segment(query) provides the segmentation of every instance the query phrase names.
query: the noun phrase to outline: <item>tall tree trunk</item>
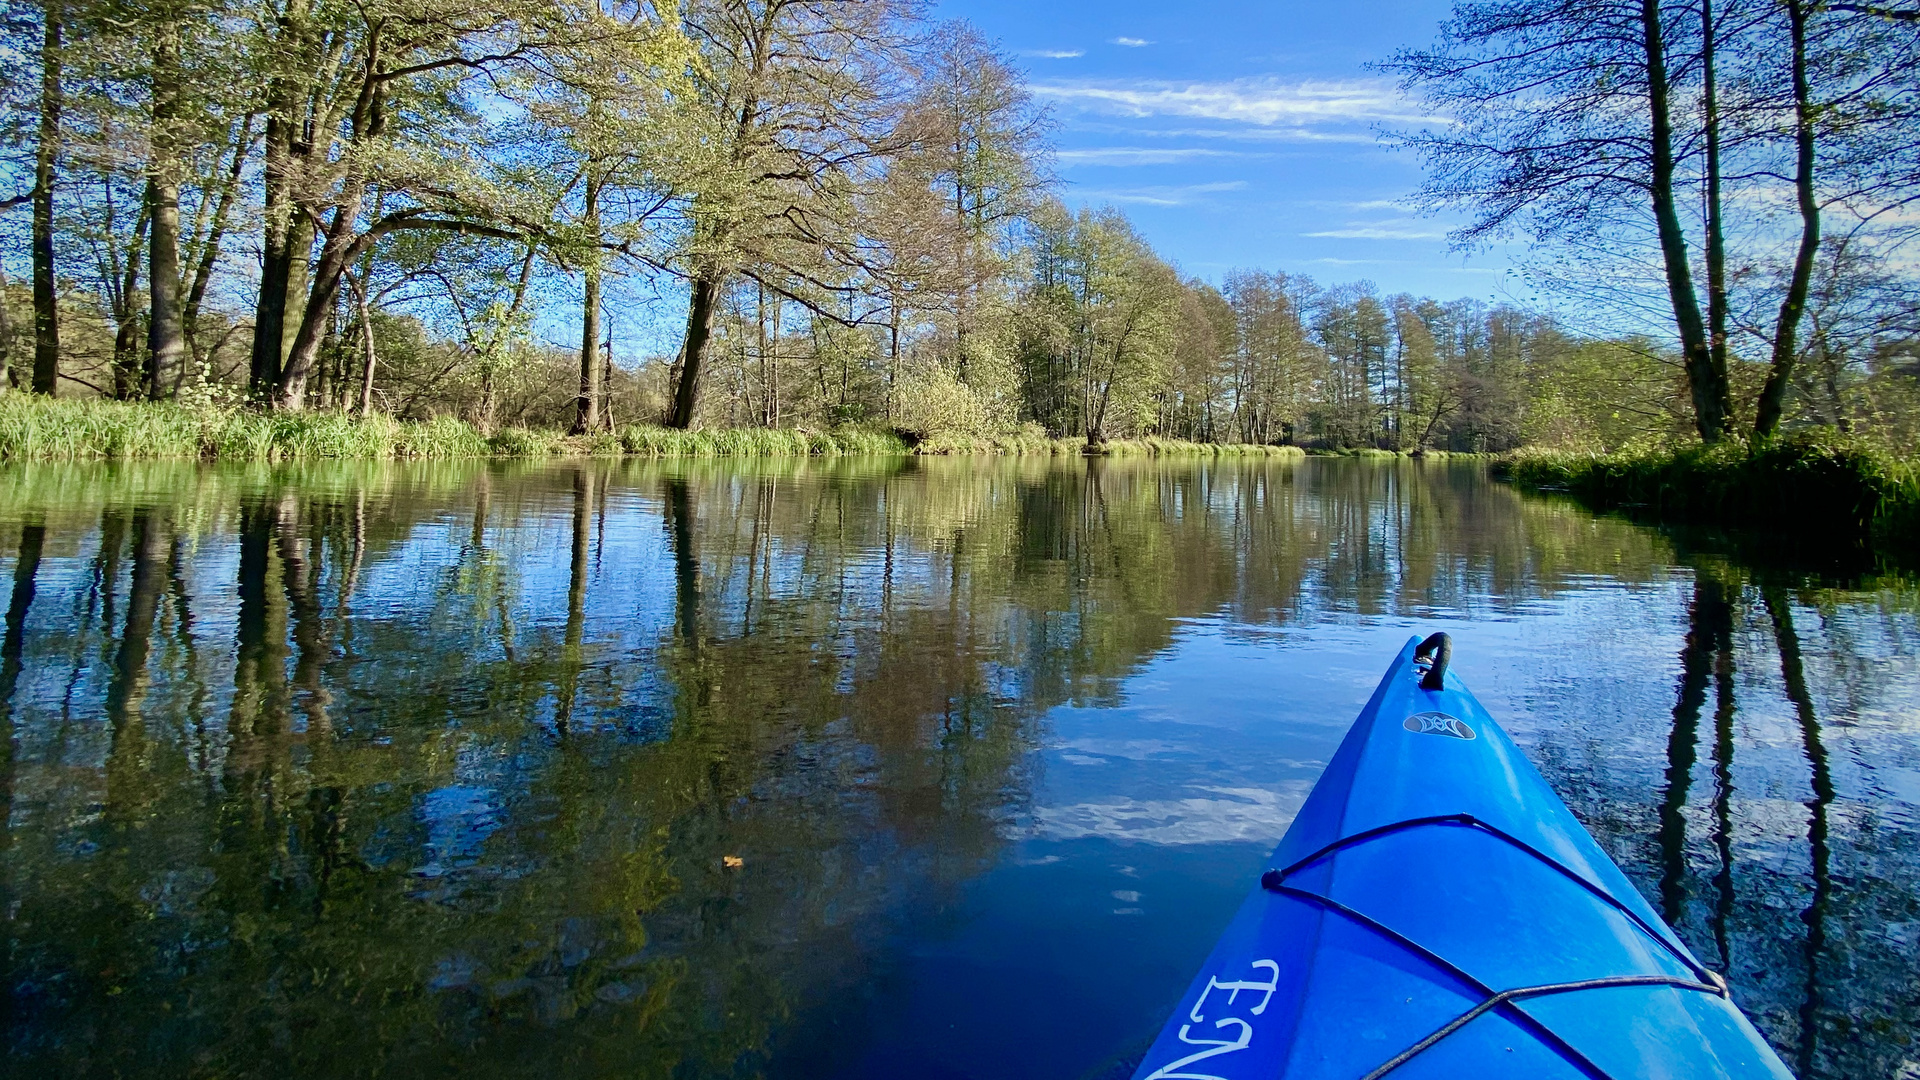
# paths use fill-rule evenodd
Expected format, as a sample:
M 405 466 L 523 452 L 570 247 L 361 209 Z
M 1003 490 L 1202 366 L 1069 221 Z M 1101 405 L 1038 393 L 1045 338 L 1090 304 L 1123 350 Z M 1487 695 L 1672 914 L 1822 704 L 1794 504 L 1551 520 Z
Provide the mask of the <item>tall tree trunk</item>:
M 363 203 L 364 187 L 350 182 L 350 190 L 335 211 L 321 255 L 314 268 L 301 318 L 281 372 L 276 394 L 276 407 L 295 412 L 305 409 L 309 379 L 313 374 L 337 304 L 343 275 L 351 261 L 347 237 Z
M 179 261 L 179 190 L 177 181 L 162 182 L 157 180 L 148 187 L 152 210 L 152 236 L 149 246 L 149 302 L 147 376 L 146 396 L 152 400 L 160 400 L 170 395 L 184 369 L 185 341 L 183 329 Z
M 610 319 L 602 343 L 600 370 L 600 393 L 598 411 L 598 425 L 604 430 L 610 433 L 615 432 L 613 409 L 613 384 L 612 380 L 614 344 Z
M 112 387 L 114 400 L 128 400 L 137 396 L 141 388 L 141 360 L 138 339 L 138 309 L 133 300 L 138 281 L 142 250 L 150 218 L 148 201 L 143 199 L 128 251 L 122 278 L 117 284 L 114 300 L 116 324 L 113 360 Z
M 371 415 L 373 388 L 377 356 L 371 321 L 370 305 L 368 296 L 370 287 L 363 277 L 358 283 L 351 282 L 357 303 L 363 350 L 363 363 L 360 380 L 358 410 L 362 420 Z
M 889 322 L 890 340 L 884 413 L 886 421 L 890 424 L 893 418 L 895 387 L 900 356 L 900 331 L 901 313 L 896 299 L 890 307 L 890 318 Z
M 1756 441 L 1771 437 L 1777 430 L 1784 411 L 1784 400 L 1797 359 L 1797 338 L 1821 236 L 1821 216 L 1814 185 L 1816 141 L 1806 50 L 1807 25 L 1812 12 L 1807 0 L 1785 0 L 1791 31 L 1792 84 L 1795 97 L 1796 145 L 1795 190 L 1803 229 L 1786 293 L 1778 312 L 1771 357 L 1771 367 L 1758 401 L 1753 432 Z
M 58 0 L 50 0 L 44 10 L 41 93 L 32 206 L 31 245 L 35 331 L 35 355 L 32 383 L 32 392 L 48 395 L 56 394 L 59 365 L 59 338 L 53 234 L 54 193 L 63 95 L 61 61 L 62 14 Z
M 148 398 L 158 401 L 170 395 L 184 366 L 185 344 L 182 317 L 182 287 L 180 269 L 180 237 L 178 131 L 181 91 L 179 68 L 179 24 L 170 14 L 158 28 L 153 54 L 152 103 L 148 196 L 151 230 L 149 243 Z
M 7 393 L 13 386 L 12 324 L 7 313 L 5 300 L 7 289 L 7 280 L 3 269 L 0 269 L 0 395 Z
M 337 303 L 343 276 L 358 254 L 352 234 L 367 195 L 368 177 L 355 165 L 343 181 L 319 257 L 313 269 L 302 317 L 282 369 L 276 395 L 276 406 L 287 411 L 301 411 L 306 405 L 307 383 Z M 350 143 L 358 148 L 376 142 L 385 129 L 386 117 L 377 75 L 383 64 L 381 43 L 377 35 L 368 44 L 361 92 L 354 110 Z
M 1724 373 L 1728 365 L 1728 311 L 1722 195 L 1720 117 L 1717 90 L 1717 25 L 1711 0 L 1701 0 L 1703 89 L 1704 95 L 1706 158 L 1706 244 L 1705 257 L 1708 282 L 1708 304 L 1707 319 L 1710 354 L 1715 367 Z
M 263 139 L 265 216 L 260 290 L 257 299 L 250 360 L 249 393 L 257 400 L 269 400 L 276 392 L 290 343 L 286 325 L 289 312 L 305 291 L 306 262 L 313 240 L 312 225 L 292 196 L 297 165 L 296 139 L 302 137 L 300 80 L 277 72 L 268 85 L 265 105 L 267 118 Z M 306 27 L 310 0 L 289 0 L 277 22 L 273 48 L 279 64 L 298 65 L 308 50 Z
M 1686 242 L 1674 201 L 1675 167 L 1667 69 L 1659 0 L 1643 0 L 1643 24 L 1651 129 L 1653 207 L 1671 303 L 1681 343 L 1698 433 L 1704 442 L 1716 442 L 1725 436 L 1731 395 L 1724 368 L 1716 366 L 1692 280 Z
M 270 112 L 264 137 L 265 222 L 263 228 L 263 251 L 260 288 L 257 296 L 249 375 L 249 392 L 255 399 L 267 399 L 278 385 L 284 355 L 285 328 L 294 262 L 304 265 L 307 248 L 296 245 L 304 221 L 291 198 L 292 177 L 291 124 L 284 114 L 292 110 L 292 101 L 281 98 L 269 102 Z M 272 92 L 286 94 L 276 86 Z
M 705 270 L 695 276 L 690 287 L 689 312 L 680 368 L 668 425 L 683 430 L 690 428 L 693 421 L 702 360 L 711 336 L 723 275 L 716 270 Z
M 194 275 L 183 305 L 182 314 L 183 333 L 198 362 L 208 359 L 201 354 L 197 335 L 200 312 L 220 250 L 232 204 L 236 196 L 252 138 L 252 113 L 244 117 L 235 141 L 231 166 L 220 187 L 211 216 L 193 249 Z
M 601 307 L 601 267 L 598 252 L 589 253 L 584 271 L 584 283 L 579 380 L 575 417 L 571 429 L 571 434 L 582 435 L 595 431 L 599 424 L 600 355 L 599 346 Z M 588 234 L 598 243 L 600 226 L 598 205 L 602 181 L 590 164 L 585 184 L 583 226 Z
M 494 370 L 490 365 L 481 370 L 481 395 L 478 410 L 478 427 L 482 435 L 489 437 L 493 434 L 495 416 L 497 405 L 496 378 Z
M 780 427 L 780 318 L 787 308 L 777 293 L 774 297 L 774 330 L 766 345 L 766 427 Z

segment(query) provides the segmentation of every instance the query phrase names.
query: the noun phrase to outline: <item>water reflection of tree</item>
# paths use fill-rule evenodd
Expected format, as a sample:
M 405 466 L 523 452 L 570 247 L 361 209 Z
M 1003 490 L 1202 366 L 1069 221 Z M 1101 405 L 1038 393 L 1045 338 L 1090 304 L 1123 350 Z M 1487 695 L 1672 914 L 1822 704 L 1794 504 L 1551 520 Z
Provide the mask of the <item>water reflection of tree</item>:
M 1449 468 L 1308 468 L 1025 462 L 932 463 L 569 463 L 552 469 L 492 464 L 455 469 L 123 474 L 21 498 L 47 512 L 43 532 L 22 531 L 0 660 L 0 710 L 24 737 L 7 786 L 34 803 L 5 866 L 16 899 L 14 980 L 27 986 L 12 1053 L 38 1071 L 60 1074 L 430 1072 L 721 1075 L 753 1071 L 782 1046 L 782 1022 L 873 982 L 890 926 L 934 909 L 996 856 L 1028 797 L 1039 720 L 1053 704 L 1114 702 L 1125 677 L 1173 641 L 1182 620 L 1224 611 L 1248 622 L 1522 604 L 1599 572 L 1645 581 L 1669 555 L 1655 534 L 1556 512 Z M 1689 661 L 1699 700 L 1675 710 L 1669 817 L 1683 832 L 1705 689 L 1717 679 L 1714 938 L 1736 959 L 1764 932 L 1727 925 L 1737 887 L 1733 750 L 1736 575 L 1702 582 Z M 20 587 L 45 578 L 43 547 L 87 568 L 62 595 Z M 30 607 L 71 609 L 69 639 L 35 634 Z M 1820 992 L 1833 948 L 1809 939 L 1805 1001 Z M 49 731 L 96 721 L 106 740 L 57 751 Z M 1676 831 L 1673 891 L 1684 898 L 1697 860 Z M 56 693 L 8 694 L 53 667 Z M 1810 926 L 1843 923 L 1828 897 Z
M 1786 692 L 1795 709 L 1810 772 L 1810 788 L 1808 836 L 1812 889 L 1809 901 L 1799 917 L 1806 927 L 1804 999 L 1801 1006 L 1797 1069 L 1802 1076 L 1812 1075 L 1818 1059 L 1818 1036 L 1824 1004 L 1819 970 L 1826 944 L 1826 917 L 1832 891 L 1831 854 L 1828 817 L 1836 792 L 1817 714 L 1806 681 L 1799 638 L 1793 623 L 1791 606 L 1783 590 L 1776 587 L 1762 591 L 1776 640 Z
M 1854 802 L 1839 820 L 1851 826 L 1836 834 L 1838 788 L 1795 617 L 1795 606 L 1833 612 L 1837 589 L 1804 586 L 1797 595 L 1772 572 L 1756 572 L 1719 559 L 1696 559 L 1677 693 L 1667 737 L 1665 780 L 1657 807 L 1656 856 L 1647 863 L 1628 862 L 1629 873 L 1654 879 L 1665 914 L 1697 948 L 1726 970 L 1738 998 L 1803 1077 L 1891 1075 L 1915 1034 L 1908 984 L 1915 959 L 1910 949 L 1874 945 L 1888 927 L 1920 913 L 1900 879 L 1912 875 L 1919 855 L 1910 830 L 1881 829 L 1871 804 Z M 1766 716 L 1740 717 L 1737 695 L 1762 692 L 1771 663 L 1791 719 L 1790 729 L 1777 731 Z M 1834 690 L 1854 717 L 1873 712 L 1842 660 Z M 1712 787 L 1700 798 L 1692 794 L 1701 738 L 1710 740 Z M 1701 731 L 1702 714 L 1710 696 L 1714 703 L 1711 732 Z M 1795 788 L 1801 814 L 1783 813 Z M 1714 902 L 1697 908 L 1689 901 L 1709 890 Z M 1763 695 L 1748 710 L 1767 708 Z

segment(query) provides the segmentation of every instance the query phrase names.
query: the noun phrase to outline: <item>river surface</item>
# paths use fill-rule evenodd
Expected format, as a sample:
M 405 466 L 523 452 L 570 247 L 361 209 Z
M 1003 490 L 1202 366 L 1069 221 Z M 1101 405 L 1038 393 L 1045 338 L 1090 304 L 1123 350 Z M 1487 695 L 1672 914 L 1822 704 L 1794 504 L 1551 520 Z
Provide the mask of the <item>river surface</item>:
M 277 467 L 48 465 L 0 470 L 0 589 L 9 589 L 0 664 L 6 1074 L 21 1077 L 576 1077 L 1117 1078 L 1139 1059 L 1395 651 L 1410 634 L 1450 631 L 1456 669 L 1704 962 L 1727 972 L 1737 999 L 1802 1078 L 1920 1078 L 1920 592 L 1897 574 L 1771 568 L 1502 486 L 1473 465 L 1337 460 L 1254 463 L 881 460 L 388 464 Z

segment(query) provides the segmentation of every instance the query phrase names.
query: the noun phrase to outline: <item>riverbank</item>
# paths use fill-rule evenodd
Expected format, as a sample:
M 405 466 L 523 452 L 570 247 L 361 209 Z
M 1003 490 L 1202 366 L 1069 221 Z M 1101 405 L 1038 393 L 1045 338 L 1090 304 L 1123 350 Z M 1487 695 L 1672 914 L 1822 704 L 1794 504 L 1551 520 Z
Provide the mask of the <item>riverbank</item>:
M 1567 492 L 1592 509 L 1643 512 L 1662 520 L 1759 530 L 1909 551 L 1920 548 L 1920 462 L 1900 459 L 1830 432 L 1807 432 L 1779 439 L 1755 449 L 1732 443 L 1670 451 L 1631 452 L 1602 455 L 1526 449 L 1497 460 L 1494 472 L 1527 489 Z
M 449 417 L 407 423 L 380 414 L 361 420 L 339 412 L 280 413 L 228 407 L 195 408 L 175 403 L 118 402 L 104 399 L 52 399 L 11 392 L 0 396 L 0 461 L 137 460 L 203 460 L 258 461 L 577 457 L 594 456 L 695 457 L 764 457 L 979 454 L 1072 456 L 1086 453 L 1084 439 L 1054 439 L 1029 432 L 990 437 L 938 436 L 913 443 L 885 428 L 850 426 L 827 431 L 751 428 L 686 431 L 642 424 L 592 436 L 571 436 L 555 430 L 507 428 L 486 436 L 468 423 Z M 1100 452 L 1108 456 L 1301 456 L 1298 448 L 1245 444 L 1214 444 L 1150 438 L 1107 441 Z

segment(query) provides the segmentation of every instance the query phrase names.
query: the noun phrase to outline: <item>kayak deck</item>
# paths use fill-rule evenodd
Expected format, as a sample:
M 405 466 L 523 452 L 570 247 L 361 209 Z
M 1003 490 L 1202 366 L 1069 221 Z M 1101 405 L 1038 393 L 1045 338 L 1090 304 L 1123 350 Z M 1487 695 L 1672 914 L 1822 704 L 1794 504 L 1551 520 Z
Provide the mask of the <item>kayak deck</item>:
M 1416 660 L 1417 638 L 1403 648 L 1276 849 L 1265 871 L 1134 1075 L 1139 1080 L 1476 1077 L 1721 1078 L 1791 1077 L 1784 1066 L 1730 1000 L 1723 980 L 1692 956 L 1441 659 L 1434 674 Z

